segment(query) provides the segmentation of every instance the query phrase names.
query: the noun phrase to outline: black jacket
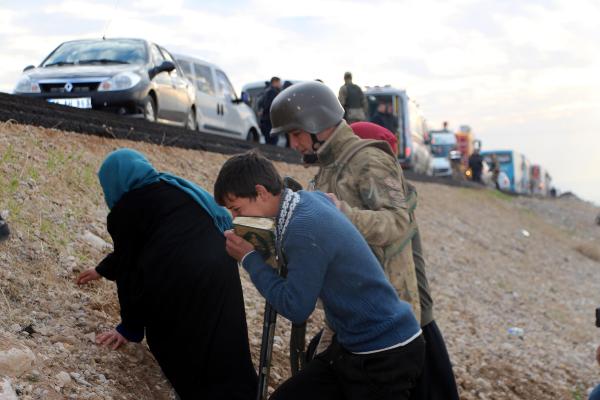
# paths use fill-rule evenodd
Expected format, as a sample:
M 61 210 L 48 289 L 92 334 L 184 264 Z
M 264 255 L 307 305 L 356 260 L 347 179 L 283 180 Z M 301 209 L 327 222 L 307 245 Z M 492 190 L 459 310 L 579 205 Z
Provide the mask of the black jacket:
M 262 109 L 261 120 L 270 120 L 270 108 L 272 103 L 275 98 L 280 92 L 280 90 L 272 86 L 270 86 L 266 91 L 260 101 L 259 108 Z
M 256 376 L 250 355 L 242 290 L 237 264 L 225 251 L 225 239 L 203 208 L 184 192 L 164 182 L 159 182 L 127 193 L 113 208 L 108 217 L 108 229 L 114 241 L 114 252 L 107 256 L 96 269 L 107 279 L 116 280 L 121 311 L 123 332 L 136 336 L 145 333 L 149 347 L 166 375 L 182 399 L 254 399 L 256 391 Z

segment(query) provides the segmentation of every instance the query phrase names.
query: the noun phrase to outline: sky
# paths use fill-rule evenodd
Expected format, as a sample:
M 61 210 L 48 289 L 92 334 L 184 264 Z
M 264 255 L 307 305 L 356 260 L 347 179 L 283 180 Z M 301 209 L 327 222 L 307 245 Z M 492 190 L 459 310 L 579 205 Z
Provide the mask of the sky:
M 286 79 L 321 79 L 337 93 L 345 71 L 352 71 L 355 83 L 362 86 L 389 85 L 407 90 L 408 95 L 417 101 L 434 129 L 447 120 L 451 128 L 469 124 L 477 138 L 482 140 L 484 150 L 511 149 L 523 153 L 534 163 L 546 167 L 560 191 L 572 191 L 584 199 L 600 204 L 600 109 L 600 4 L 598 0 L 501 0 L 493 1 L 459 0 L 437 1 L 425 0 L 369 1 L 329 0 L 277 1 L 255 0 L 211 0 L 195 1 L 173 0 L 92 0 L 20 1 L 0 0 L 0 91 L 11 92 L 25 65 L 40 64 L 44 57 L 63 41 L 82 38 L 117 37 L 139 37 L 158 43 L 173 52 L 194 56 L 219 65 L 228 75 L 238 92 L 245 83 L 264 80 L 276 75 Z

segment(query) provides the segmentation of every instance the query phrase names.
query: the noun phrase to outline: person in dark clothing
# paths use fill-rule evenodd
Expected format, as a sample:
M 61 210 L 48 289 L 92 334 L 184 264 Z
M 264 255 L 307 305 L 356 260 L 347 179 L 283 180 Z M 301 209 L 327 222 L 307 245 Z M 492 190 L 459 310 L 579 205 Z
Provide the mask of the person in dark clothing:
M 380 126 L 385 128 L 391 132 L 395 132 L 398 124 L 394 120 L 394 116 L 390 113 L 388 113 L 388 108 L 386 102 L 379 103 L 376 111 L 371 118 L 370 122 L 374 123 Z
M 352 75 L 349 71 L 344 74 L 344 85 L 340 87 L 338 97 L 340 103 L 344 109 L 344 118 L 348 124 L 366 120 L 366 114 L 368 106 L 367 104 L 367 100 L 361 88 L 352 82 Z
M 472 173 L 472 180 L 475 182 L 482 183 L 481 177 L 483 168 L 483 159 L 478 149 L 477 148 L 469 158 L 469 167 Z
M 265 143 L 275 145 L 277 142 L 277 138 L 272 138 L 270 135 L 271 126 L 270 113 L 270 108 L 274 98 L 278 95 L 281 90 L 281 80 L 277 77 L 272 77 L 270 81 L 270 85 L 260 100 L 259 105 L 259 111 L 261 116 L 260 121 L 260 125 L 262 133 L 265 139 Z
M 236 261 L 226 254 L 223 232 L 231 226 L 231 219 L 226 210 L 216 204 L 210 194 L 192 183 L 175 176 L 157 172 L 143 155 L 131 149 L 120 149 L 108 155 L 99 172 L 99 177 L 110 212 L 106 224 L 114 243 L 114 250 L 95 268 L 83 272 L 76 281 L 79 285 L 101 277 L 116 281 L 121 312 L 121 322 L 114 330 L 97 335 L 97 342 L 115 349 L 128 341 L 139 342 L 145 335 L 150 350 L 181 399 L 255 400 L 257 379 L 250 355 L 242 289 Z

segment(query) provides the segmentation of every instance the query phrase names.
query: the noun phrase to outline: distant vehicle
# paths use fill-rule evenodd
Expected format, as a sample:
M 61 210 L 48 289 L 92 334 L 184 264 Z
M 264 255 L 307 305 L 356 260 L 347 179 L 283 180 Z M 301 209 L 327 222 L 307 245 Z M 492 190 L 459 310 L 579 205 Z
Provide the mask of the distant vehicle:
M 433 157 L 432 164 L 432 174 L 435 176 L 452 176 L 452 168 L 450 158 L 450 152 L 456 149 L 456 137 L 454 133 L 448 130 L 429 131 L 431 153 Z
M 200 130 L 215 134 L 258 142 L 261 138 L 259 125 L 252 109 L 237 96 L 234 88 L 227 76 L 218 66 L 192 57 L 176 54 L 175 56 L 185 75 L 194 85 L 196 92 L 197 124 Z
M 530 194 L 530 164 L 525 156 L 517 152 L 509 150 L 503 151 L 488 151 L 480 152 L 486 162 L 490 165 L 492 164 L 491 154 L 496 155 L 500 168 L 501 174 L 504 173 L 509 184 L 506 190 L 516 193 L 523 194 Z M 501 187 L 502 188 L 506 186 L 505 182 L 499 182 Z M 506 180 L 503 176 L 502 180 Z
M 95 39 L 70 41 L 60 44 L 37 68 L 32 65 L 25 68 L 22 76 L 15 87 L 14 94 L 40 98 L 55 103 L 69 106 L 114 112 L 123 115 L 133 115 L 143 117 L 148 120 L 196 129 L 195 107 L 195 94 L 191 83 L 186 79 L 173 57 L 162 47 L 141 39 L 118 38 L 120 39 Z
M 407 96 L 406 91 L 386 86 L 369 88 L 365 92 L 368 102 L 368 116 L 371 120 L 383 105 L 394 126 L 394 134 L 398 137 L 399 151 L 399 160 L 403 168 L 410 169 L 418 173 L 431 175 L 433 170 L 432 157 L 429 147 L 428 132 L 427 125 L 420 109 L 416 103 Z

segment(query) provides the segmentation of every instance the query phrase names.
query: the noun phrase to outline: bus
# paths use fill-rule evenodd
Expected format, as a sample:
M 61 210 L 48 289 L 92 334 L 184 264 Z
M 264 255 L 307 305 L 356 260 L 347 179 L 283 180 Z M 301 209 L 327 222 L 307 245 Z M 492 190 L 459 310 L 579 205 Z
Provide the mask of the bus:
M 531 168 L 529 160 L 522 154 L 511 150 L 500 150 L 496 151 L 484 151 L 480 153 L 488 165 L 493 165 L 492 155 L 495 155 L 499 164 L 501 174 L 504 173 L 508 179 L 509 183 L 505 190 L 519 194 L 531 194 L 530 176 Z

